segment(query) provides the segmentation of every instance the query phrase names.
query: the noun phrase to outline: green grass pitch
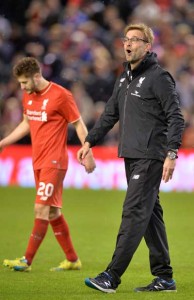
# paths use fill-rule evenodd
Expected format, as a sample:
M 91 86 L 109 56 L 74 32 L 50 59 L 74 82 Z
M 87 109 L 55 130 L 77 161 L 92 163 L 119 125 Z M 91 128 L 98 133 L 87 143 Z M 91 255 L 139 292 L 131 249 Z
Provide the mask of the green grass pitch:
M 79 271 L 70 271 L 57 273 L 48 271 L 50 267 L 55 266 L 65 258 L 50 229 L 34 260 L 31 273 L 21 273 L 12 271 L 2 266 L 3 258 L 9 258 L 13 259 L 23 255 L 33 226 L 33 209 L 35 189 L 7 188 L 0 187 L 0 219 L 1 223 L 0 236 L 0 299 L 5 300 L 17 299 L 22 300 L 69 300 L 73 299 L 88 300 L 95 300 L 109 298 L 123 300 L 138 300 L 176 299 L 181 300 L 194 299 L 194 286 L 193 282 L 194 274 L 194 193 L 161 193 L 161 202 L 164 209 L 164 217 L 166 224 L 169 242 L 172 264 L 174 268 L 174 276 L 177 281 L 178 293 L 134 293 L 133 288 L 140 285 L 148 284 L 152 279 L 149 269 L 148 252 L 143 240 L 130 265 L 122 278 L 122 283 L 119 287 L 116 294 L 109 295 L 87 288 L 84 284 L 85 277 L 94 276 L 105 269 L 111 258 L 114 249 L 116 236 L 120 222 L 122 206 L 125 191 L 111 191 L 73 190 L 69 189 L 64 191 L 64 199 L 63 212 L 69 224 L 72 237 L 75 247 L 83 264 L 83 269 Z

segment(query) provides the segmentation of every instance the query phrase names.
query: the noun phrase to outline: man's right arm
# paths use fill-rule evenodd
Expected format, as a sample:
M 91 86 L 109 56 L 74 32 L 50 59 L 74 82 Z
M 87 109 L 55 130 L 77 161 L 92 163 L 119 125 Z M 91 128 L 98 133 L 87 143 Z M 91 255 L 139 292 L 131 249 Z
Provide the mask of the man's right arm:
M 16 142 L 25 136 L 30 132 L 30 128 L 28 119 L 26 115 L 23 116 L 23 121 L 6 137 L 0 141 L 0 151 L 2 151 L 4 147 L 8 146 Z
M 89 132 L 89 133 L 86 138 L 85 141 L 89 143 L 91 147 L 95 146 L 101 139 L 105 137 L 105 136 L 113 127 L 118 121 L 119 119 L 119 112 L 116 91 L 114 91 L 112 96 L 109 99 L 105 106 L 104 112 L 101 115 L 97 121 L 94 126 Z
M 91 147 L 95 146 L 99 140 L 103 138 L 108 132 L 117 122 L 119 119 L 119 112 L 117 100 L 117 94 L 119 81 L 119 77 L 115 84 L 112 96 L 111 96 L 106 104 L 104 112 L 102 114 L 92 129 L 90 130 L 88 135 L 86 136 L 85 141 L 81 148 L 78 150 L 77 154 L 77 158 L 78 162 L 82 164 L 85 158 L 89 152 Z

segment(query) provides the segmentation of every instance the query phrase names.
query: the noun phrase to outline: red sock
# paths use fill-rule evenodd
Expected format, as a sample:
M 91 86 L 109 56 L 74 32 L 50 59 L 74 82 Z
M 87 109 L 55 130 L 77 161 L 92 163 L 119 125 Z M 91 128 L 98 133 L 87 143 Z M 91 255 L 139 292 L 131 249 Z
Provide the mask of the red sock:
M 31 265 L 33 259 L 37 251 L 45 236 L 48 228 L 49 221 L 41 219 L 35 219 L 34 223 L 34 227 L 31 234 L 26 251 L 25 256 L 27 260 L 29 265 Z
M 77 260 L 78 258 L 78 257 L 75 251 L 72 243 L 68 225 L 63 216 L 63 214 L 56 219 L 50 221 L 53 231 L 58 242 L 63 250 L 65 254 L 67 259 L 72 262 Z

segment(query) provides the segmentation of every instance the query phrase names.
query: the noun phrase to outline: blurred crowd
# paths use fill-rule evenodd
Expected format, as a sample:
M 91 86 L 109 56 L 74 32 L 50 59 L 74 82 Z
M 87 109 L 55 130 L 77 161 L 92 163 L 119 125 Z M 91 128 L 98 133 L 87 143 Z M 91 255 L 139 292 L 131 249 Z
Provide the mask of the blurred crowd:
M 71 90 L 84 120 L 89 130 L 93 126 L 96 120 L 103 110 L 106 102 L 111 95 L 116 78 L 122 69 L 122 64 L 125 59 L 121 39 L 125 26 L 129 23 L 144 22 L 154 30 L 155 38 L 153 49 L 157 54 L 161 66 L 171 72 L 175 79 L 180 97 L 181 107 L 186 123 L 183 139 L 183 147 L 191 147 L 194 143 L 194 0 L 114 0 L 110 1 L 90 0 L 7 0 L 0 3 L 0 129 L 1 138 L 11 132 L 22 119 L 22 107 L 21 103 L 22 93 L 16 81 L 12 76 L 12 68 L 18 59 L 24 56 L 35 56 L 41 63 L 44 77 L 57 83 Z M 118 126 L 115 126 L 101 143 L 105 145 L 116 145 L 118 140 Z M 78 143 L 74 130 L 70 125 L 68 143 L 73 145 Z M 20 143 L 30 143 L 30 137 L 26 137 Z

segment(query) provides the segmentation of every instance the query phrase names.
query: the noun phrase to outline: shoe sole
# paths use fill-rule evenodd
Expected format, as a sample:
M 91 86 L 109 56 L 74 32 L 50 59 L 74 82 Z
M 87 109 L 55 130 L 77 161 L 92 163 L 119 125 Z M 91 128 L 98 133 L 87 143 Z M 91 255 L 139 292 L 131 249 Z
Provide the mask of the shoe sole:
M 177 290 L 162 290 L 148 291 L 141 291 L 134 289 L 134 292 L 140 293 L 144 293 L 148 292 L 146 293 L 153 292 L 161 292 L 163 293 L 168 292 L 166 293 L 175 292 L 176 294 Z
M 31 270 L 32 269 L 28 267 L 26 268 L 18 266 L 14 266 L 12 269 L 15 271 L 20 272 L 30 272 Z
M 6 267 L 13 271 L 22 272 L 30 272 L 31 270 L 31 268 L 29 268 L 23 269 L 22 267 L 14 266 L 4 265 L 4 267 Z
M 92 283 L 88 277 L 86 280 L 85 278 L 85 282 L 86 286 L 87 286 L 94 289 L 98 290 L 105 293 L 116 293 L 116 290 L 110 289 L 104 289 L 99 286 L 93 282 Z

